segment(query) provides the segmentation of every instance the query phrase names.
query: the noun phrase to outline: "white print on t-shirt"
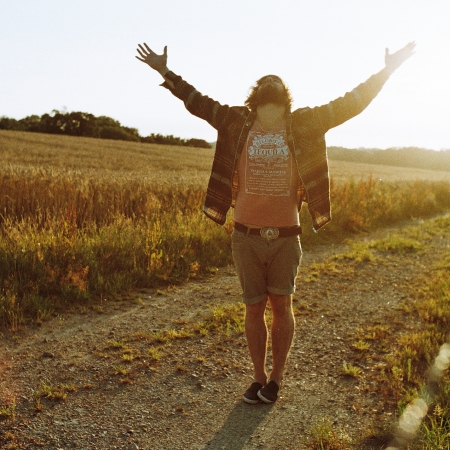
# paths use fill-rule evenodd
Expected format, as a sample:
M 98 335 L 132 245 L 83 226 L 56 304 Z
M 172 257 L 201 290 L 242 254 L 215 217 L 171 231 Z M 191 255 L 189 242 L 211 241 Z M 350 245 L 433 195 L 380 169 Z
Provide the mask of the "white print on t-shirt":
M 248 194 L 271 196 L 289 196 L 291 192 L 292 173 L 292 157 L 286 142 L 286 132 L 264 133 L 252 131 L 248 135 L 245 168 L 245 192 Z
M 284 138 L 282 134 L 266 134 L 262 135 L 257 135 L 253 137 L 252 145 L 248 146 L 248 151 L 249 159 L 256 163 L 269 164 L 276 162 L 283 162 L 287 160 L 289 156 L 289 151 L 288 147 L 285 143 Z

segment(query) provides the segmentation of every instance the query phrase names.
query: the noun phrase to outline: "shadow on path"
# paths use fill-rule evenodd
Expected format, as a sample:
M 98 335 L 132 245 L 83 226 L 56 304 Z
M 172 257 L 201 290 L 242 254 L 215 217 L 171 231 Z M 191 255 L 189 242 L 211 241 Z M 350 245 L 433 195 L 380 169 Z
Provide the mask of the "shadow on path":
M 265 421 L 266 417 L 270 412 L 274 405 L 260 403 L 256 405 L 250 405 L 243 402 L 235 405 L 235 406 L 228 416 L 222 427 L 203 449 L 240 450 L 252 439 L 252 436 L 261 423 Z

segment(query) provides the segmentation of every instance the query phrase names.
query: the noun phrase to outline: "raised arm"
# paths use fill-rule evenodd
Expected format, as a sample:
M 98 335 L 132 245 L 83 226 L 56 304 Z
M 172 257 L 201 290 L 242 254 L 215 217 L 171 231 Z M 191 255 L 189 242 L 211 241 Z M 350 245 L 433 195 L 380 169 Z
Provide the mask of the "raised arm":
M 299 127 L 299 132 L 326 133 L 329 129 L 334 128 L 362 112 L 371 102 L 374 99 L 390 76 L 396 69 L 414 53 L 415 43 L 411 41 L 403 48 L 392 54 L 386 48 L 385 59 L 385 67 L 379 72 L 373 75 L 367 80 L 359 85 L 354 89 L 343 96 L 324 105 L 313 108 L 306 108 L 293 112 L 300 122 L 305 124 L 302 131 Z
M 160 73 L 165 81 L 162 86 L 169 89 L 171 93 L 184 102 L 186 109 L 192 114 L 204 120 L 217 129 L 223 126 L 228 120 L 231 114 L 242 116 L 244 114 L 248 115 L 248 111 L 246 107 L 238 108 L 241 112 L 233 111 L 237 109 L 227 105 L 223 105 L 207 96 L 202 94 L 178 75 L 175 74 L 167 68 L 167 46 L 164 47 L 163 54 L 159 55 L 154 52 L 144 42 L 143 46 L 139 44 L 137 59 L 147 64 L 153 69 Z
M 136 56 L 137 59 L 149 65 L 153 69 L 160 73 L 165 80 L 168 85 L 173 89 L 174 87 L 172 81 L 168 79 L 165 75 L 169 70 L 167 67 L 167 46 L 164 47 L 163 55 L 158 55 L 150 49 L 146 43 L 142 44 L 145 46 L 138 44 L 139 48 L 136 49 L 140 56 Z

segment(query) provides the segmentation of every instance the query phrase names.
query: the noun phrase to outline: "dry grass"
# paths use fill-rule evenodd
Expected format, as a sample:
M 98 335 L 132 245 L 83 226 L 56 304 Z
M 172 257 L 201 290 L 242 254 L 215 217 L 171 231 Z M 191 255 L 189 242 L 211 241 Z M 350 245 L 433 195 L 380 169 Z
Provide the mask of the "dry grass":
M 55 173 L 78 172 L 82 171 L 84 176 L 90 175 L 94 177 L 107 174 L 117 176 L 143 176 L 151 180 L 166 181 L 171 184 L 177 181 L 184 182 L 183 176 L 188 178 L 189 184 L 205 183 L 210 172 L 213 156 L 212 150 L 108 140 L 12 131 L 0 130 L 0 155 L 3 167 L 12 166 L 16 168 L 40 168 Z M 345 182 L 351 177 L 357 180 L 370 177 L 388 182 L 419 180 L 450 182 L 450 172 L 437 171 L 330 160 L 330 172 L 336 182 Z
M 135 288 L 182 281 L 206 273 L 212 268 L 232 262 L 229 240 L 230 223 L 224 228 L 215 225 L 202 214 L 200 210 L 213 158 L 213 150 L 8 131 L 0 130 L 0 157 L 3 163 L 0 172 L 0 322 L 14 331 L 30 318 L 39 321 L 44 320 L 63 307 L 85 304 L 94 298 L 101 298 Z M 332 184 L 333 222 L 317 235 L 311 231 L 309 214 L 304 207 L 301 214 L 305 232 L 301 241 L 305 247 L 321 240 L 340 240 L 350 233 L 369 230 L 417 217 L 427 217 L 450 209 L 450 172 L 446 181 L 431 181 L 433 172 L 422 171 L 423 179 L 417 179 L 417 170 L 332 162 L 331 169 L 336 176 Z M 386 179 L 389 173 L 393 181 L 378 181 L 380 176 Z M 398 181 L 400 172 L 403 180 L 410 173 L 409 181 Z
M 79 137 L 52 135 L 35 133 L 0 130 L 0 154 L 3 169 L 9 167 L 14 171 L 28 169 L 43 171 L 52 175 L 71 175 L 78 176 L 82 174 L 84 178 L 110 178 L 130 179 L 135 178 L 162 183 L 183 183 L 187 181 L 191 184 L 202 183 L 207 180 L 212 163 L 213 151 L 209 149 L 200 149 L 188 147 L 169 146 Z
M 440 171 L 403 167 L 398 167 L 379 164 L 371 164 L 352 162 L 334 160 L 330 160 L 329 164 L 330 168 L 330 172 L 336 182 L 346 182 L 351 177 L 357 180 L 361 178 L 365 178 L 369 176 L 377 180 L 381 180 L 384 182 L 406 182 L 414 180 L 433 181 L 439 181 L 450 182 L 450 171 Z

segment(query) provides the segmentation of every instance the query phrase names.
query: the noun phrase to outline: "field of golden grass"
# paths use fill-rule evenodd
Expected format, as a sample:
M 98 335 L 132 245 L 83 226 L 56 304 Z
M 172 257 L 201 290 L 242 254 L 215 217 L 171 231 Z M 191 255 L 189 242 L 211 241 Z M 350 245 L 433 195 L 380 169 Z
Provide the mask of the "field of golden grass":
M 86 177 L 102 177 L 137 178 L 165 183 L 176 183 L 201 184 L 207 182 L 213 158 L 213 150 L 109 140 L 0 130 L 0 153 L 3 169 L 16 170 L 30 169 L 53 173 L 81 173 Z M 330 174 L 336 182 L 346 181 L 350 178 L 357 180 L 370 176 L 387 182 L 421 180 L 450 182 L 450 171 L 436 171 L 371 164 L 330 160 Z
M 330 167 L 330 175 L 336 182 L 345 181 L 352 177 L 357 180 L 371 176 L 375 179 L 387 182 L 415 181 L 419 180 L 428 181 L 439 181 L 450 182 L 450 171 L 437 171 L 421 169 L 417 168 L 399 167 L 375 164 L 368 164 L 353 162 L 330 160 L 329 169 Z
M 212 163 L 213 151 L 209 149 L 200 149 L 189 147 L 169 146 L 90 138 L 0 130 L 0 156 L 2 160 L 2 172 L 6 170 L 38 170 L 49 174 L 81 175 L 86 178 L 127 179 L 136 179 L 161 183 L 184 183 L 193 184 L 206 182 Z
M 0 311 L 0 324 L 11 326 L 29 318 L 39 319 L 65 306 L 88 301 L 93 298 L 137 288 L 177 282 L 231 262 L 229 239 L 230 221 L 225 228 L 212 223 L 200 210 L 213 158 L 213 150 L 0 130 Z M 302 209 L 301 218 L 304 231 L 302 242 L 305 247 L 326 239 L 339 240 L 351 233 L 366 231 L 418 217 L 428 217 L 450 210 L 450 172 L 439 172 L 384 166 L 331 161 L 333 221 L 317 234 L 312 233 L 306 206 Z

